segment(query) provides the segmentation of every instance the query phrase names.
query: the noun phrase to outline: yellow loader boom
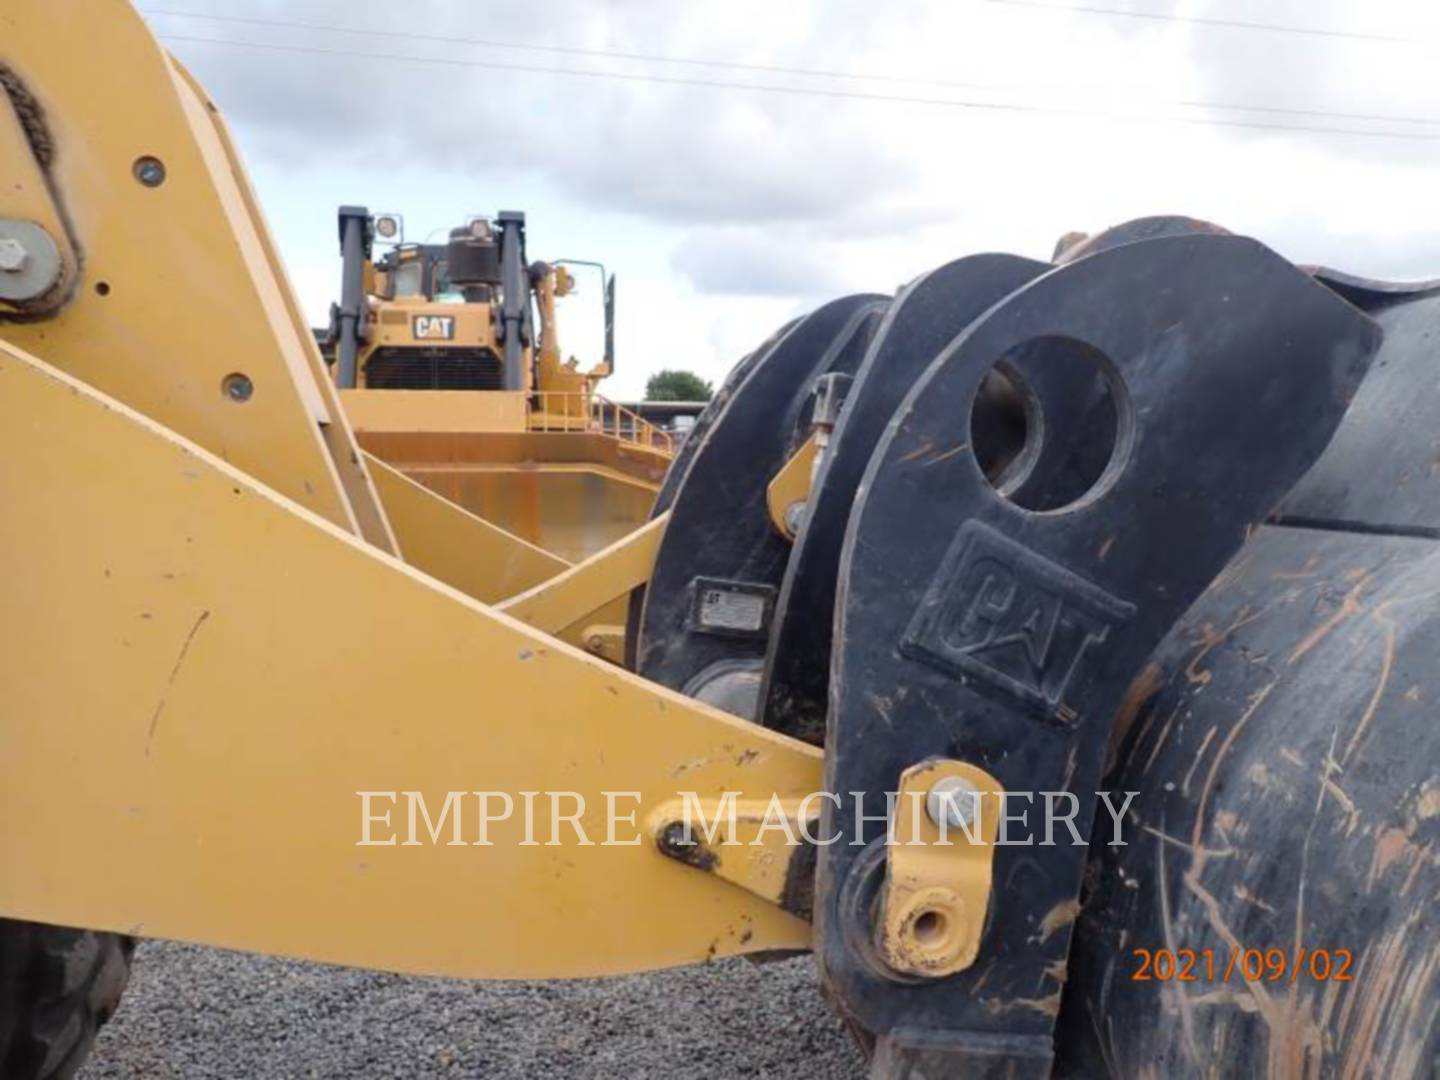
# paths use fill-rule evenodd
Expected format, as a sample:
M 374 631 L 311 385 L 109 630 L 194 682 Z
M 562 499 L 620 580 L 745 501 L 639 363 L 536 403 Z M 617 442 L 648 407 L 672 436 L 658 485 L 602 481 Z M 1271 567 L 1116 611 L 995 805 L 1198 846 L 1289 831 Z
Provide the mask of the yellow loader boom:
M 710 955 L 803 945 L 807 930 L 797 918 L 666 859 L 652 846 L 521 845 L 508 836 L 480 849 L 467 820 L 464 845 L 356 847 L 362 791 L 388 773 L 440 809 L 448 791 L 573 791 L 604 808 L 606 791 L 635 792 L 638 823 L 681 796 L 674 769 L 695 762 L 687 787 L 803 796 L 818 784 L 818 752 L 658 688 L 517 623 L 406 565 L 385 549 L 393 532 L 279 269 L 217 111 L 123 2 L 107 3 L 79 19 L 69 4 L 22 4 L 5 44 L 9 69 L 42 106 L 48 173 L 12 107 L 4 151 L 6 191 L 18 180 L 83 262 L 65 267 L 72 285 L 46 309 L 4 326 L 6 554 L 27 571 L 7 578 L 6 610 L 27 612 L 27 629 L 6 656 L 4 810 L 28 827 L 6 834 L 0 909 L 8 915 L 405 970 L 480 977 L 580 975 L 692 962 Z M 58 804 L 47 795 L 60 771 L 76 778 L 77 800 Z M 331 447 L 348 446 L 355 483 L 347 490 Z M 363 501 L 384 547 L 362 536 L 357 507 Z M 418 897 L 426 897 L 426 919 L 398 919 Z M 164 176 L 150 182 L 140 162 L 156 161 Z

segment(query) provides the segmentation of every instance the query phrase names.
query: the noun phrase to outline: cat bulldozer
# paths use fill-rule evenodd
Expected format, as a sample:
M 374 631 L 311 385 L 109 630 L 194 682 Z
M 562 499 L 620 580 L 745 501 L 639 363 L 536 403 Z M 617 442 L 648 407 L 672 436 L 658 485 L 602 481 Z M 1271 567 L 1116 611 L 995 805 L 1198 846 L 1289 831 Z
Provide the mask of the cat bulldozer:
M 398 484 L 363 442 L 298 306 L 218 108 L 123 0 L 8 0 L 0 25 L 0 862 L 0 1074 L 69 1077 L 120 995 L 136 939 L 165 938 L 362 967 L 478 980 L 594 978 L 742 956 L 813 953 L 824 992 L 879 1077 L 1431 1077 L 1440 1054 L 1440 723 L 1439 379 L 1440 284 L 1398 285 L 1292 263 L 1256 241 L 1186 218 L 1143 219 L 1070 242 L 1049 261 L 992 253 L 959 256 L 897 290 L 836 298 L 781 328 L 738 363 L 669 465 L 645 524 L 580 561 L 564 561 L 420 484 Z M 576 635 L 617 604 L 601 656 Z
M 576 292 L 575 263 L 526 263 L 524 214 L 505 210 L 492 219 L 478 216 L 451 230 L 446 244 L 404 244 L 402 218 L 347 205 L 340 208 L 341 294 L 322 345 L 334 375 L 342 407 L 364 452 L 493 524 L 570 562 L 593 554 L 645 523 L 673 451 L 671 435 L 597 392 L 599 382 L 614 372 L 614 281 L 599 263 L 586 263 L 587 272 L 598 268 L 603 292 L 605 356 L 587 372 L 562 354 L 556 302 Z M 374 244 L 388 239 L 393 248 L 377 261 Z

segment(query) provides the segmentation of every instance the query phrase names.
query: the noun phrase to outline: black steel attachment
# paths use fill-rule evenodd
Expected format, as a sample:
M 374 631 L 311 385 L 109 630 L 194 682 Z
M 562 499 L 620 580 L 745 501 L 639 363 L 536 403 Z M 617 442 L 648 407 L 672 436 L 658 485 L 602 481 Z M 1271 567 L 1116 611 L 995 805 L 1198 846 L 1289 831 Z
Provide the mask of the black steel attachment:
M 530 322 L 530 294 L 525 249 L 525 215 L 517 211 L 500 211 L 496 218 L 495 227 L 499 234 L 501 294 L 501 307 L 497 335 L 503 349 L 503 389 L 512 391 L 522 389 L 525 377 L 523 351 L 534 341 Z
M 337 305 L 332 303 L 330 337 L 335 341 L 337 364 L 336 382 L 341 389 L 354 389 L 358 378 L 357 355 L 365 334 L 364 264 L 371 256 L 374 235 L 372 219 L 367 208 L 356 206 L 341 206 L 338 212 L 338 229 L 342 260 L 341 300 Z
M 915 281 L 879 314 L 872 298 L 850 297 L 786 328 L 733 372 L 668 477 L 657 508 L 673 517 L 643 611 L 631 604 L 641 672 L 826 748 L 824 843 L 813 848 L 816 950 L 827 992 L 870 1052 L 876 1076 L 1380 1075 L 1425 1076 L 1440 1058 L 1440 954 L 1433 900 L 1440 886 L 1440 727 L 1433 722 L 1440 629 L 1440 395 L 1433 350 L 1440 337 L 1440 282 L 1402 286 L 1294 267 L 1259 244 L 1190 218 L 1147 218 L 1064 244 L 1056 266 L 996 255 L 961 259 Z M 905 770 L 933 761 L 970 763 L 1001 781 L 1011 818 L 994 853 L 992 892 L 974 966 L 937 979 L 891 969 L 876 938 L 887 871 L 887 797 Z M 793 544 L 769 524 L 764 486 L 815 423 L 828 436 Z
M 1136 791 L 1124 847 L 1097 847 L 1075 939 L 1057 1041 L 1061 1076 L 1134 1075 L 1163 1061 L 1173 1075 L 1201 1074 L 1221 1062 L 1229 1075 L 1431 1076 L 1440 1062 L 1440 924 L 1433 906 L 1440 887 L 1440 726 L 1434 722 L 1440 625 L 1440 472 L 1434 467 L 1440 412 L 1434 343 L 1440 336 L 1440 281 L 1402 287 L 1320 269 L 1315 278 L 1374 317 L 1386 334 L 1367 376 L 1324 455 L 1158 647 L 1120 712 L 1106 787 Z
M 950 341 L 986 309 L 1049 268 L 1047 264 L 999 254 L 965 257 L 939 268 L 909 284 L 891 305 L 851 385 L 828 451 L 815 477 L 806 513 L 784 568 L 766 653 L 758 719 L 769 726 L 818 744 L 823 740 L 829 692 L 830 657 L 839 559 L 847 522 L 860 480 L 881 434 L 912 384 Z M 988 432 L 990 444 L 1004 442 L 1002 431 Z M 955 434 L 965 434 L 964 417 L 956 417 Z M 1003 415 L 1003 407 L 986 412 Z
M 870 462 L 852 513 L 842 561 L 826 762 L 826 789 L 857 795 L 867 814 L 879 817 L 902 769 L 933 756 L 978 764 L 1012 792 L 1073 795 L 1082 836 L 1095 816 L 1104 749 L 1127 686 L 1156 644 L 1326 446 L 1381 336 L 1373 322 L 1261 245 L 1241 238 L 1191 234 L 1116 247 L 1063 266 L 1019 290 L 972 324 L 932 365 L 901 406 Z M 952 1073 L 1002 1064 L 1019 1075 L 1047 1075 L 1086 847 L 997 846 L 992 914 L 975 967 L 940 981 L 899 982 L 862 946 L 884 869 L 884 837 L 858 837 L 856 815 L 831 813 L 826 832 L 843 838 L 819 852 L 816 949 L 831 993 L 851 1021 L 878 1036 L 888 1055 L 942 1056 Z M 1117 418 L 1107 467 L 1091 489 L 1065 506 L 1038 512 L 1017 505 L 987 481 L 957 424 L 995 361 L 1040 340 L 1060 340 L 1103 373 Z
M 828 373 L 854 373 L 889 301 L 877 295 L 857 295 L 833 301 L 796 323 L 773 347 L 756 354 L 754 364 L 723 405 L 686 439 L 684 475 L 672 492 L 661 491 L 671 515 L 647 588 L 637 634 L 636 670 L 646 677 L 752 718 L 776 593 L 789 555 L 789 544 L 771 526 L 765 503 L 766 485 L 808 434 L 815 380 Z
M 725 413 L 730 403 L 751 372 L 789 332 L 798 320 L 793 320 L 779 328 L 762 344 L 735 364 L 698 417 L 673 457 L 651 509 L 652 520 L 670 509 L 681 486 L 701 448 L 707 444 L 706 435 Z M 642 586 L 632 591 L 627 613 L 625 666 L 629 670 L 636 670 L 638 641 L 647 588 Z

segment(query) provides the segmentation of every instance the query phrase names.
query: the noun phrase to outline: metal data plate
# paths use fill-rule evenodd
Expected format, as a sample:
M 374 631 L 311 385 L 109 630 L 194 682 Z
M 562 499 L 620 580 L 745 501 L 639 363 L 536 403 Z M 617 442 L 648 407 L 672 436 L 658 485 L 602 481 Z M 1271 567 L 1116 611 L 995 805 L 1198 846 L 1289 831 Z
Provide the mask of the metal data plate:
M 767 585 L 708 578 L 696 578 L 692 585 L 694 598 L 689 625 L 693 631 L 735 637 L 763 637 L 767 634 L 776 594 L 775 589 Z

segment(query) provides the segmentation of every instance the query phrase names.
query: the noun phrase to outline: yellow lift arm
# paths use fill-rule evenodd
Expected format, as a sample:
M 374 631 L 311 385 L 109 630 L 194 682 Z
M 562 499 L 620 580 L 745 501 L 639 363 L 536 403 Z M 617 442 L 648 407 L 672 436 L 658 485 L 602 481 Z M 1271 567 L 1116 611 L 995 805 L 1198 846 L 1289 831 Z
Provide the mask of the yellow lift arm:
M 54 294 L 0 322 L 0 555 L 8 569 L 0 589 L 0 821 L 0 914 L 399 970 L 482 977 L 557 977 L 659 967 L 736 952 L 808 946 L 809 924 L 759 897 L 667 857 L 643 834 L 630 846 L 578 843 L 562 798 L 555 845 L 547 801 L 536 811 L 536 844 L 519 843 L 520 808 L 477 846 L 478 798 L 457 800 L 443 820 L 447 792 L 578 792 L 587 804 L 578 824 L 598 842 L 608 815 L 643 823 L 687 791 L 799 798 L 820 785 L 819 751 L 658 688 L 489 608 L 392 555 L 400 546 L 306 332 L 218 113 L 121 0 L 14 0 L 0 17 L 0 60 L 40 111 L 23 122 L 0 103 L 0 222 L 18 206 L 17 185 L 56 235 L 64 271 Z M 445 842 L 407 844 L 409 808 L 419 799 Z M 443 553 L 416 559 L 442 573 Z

